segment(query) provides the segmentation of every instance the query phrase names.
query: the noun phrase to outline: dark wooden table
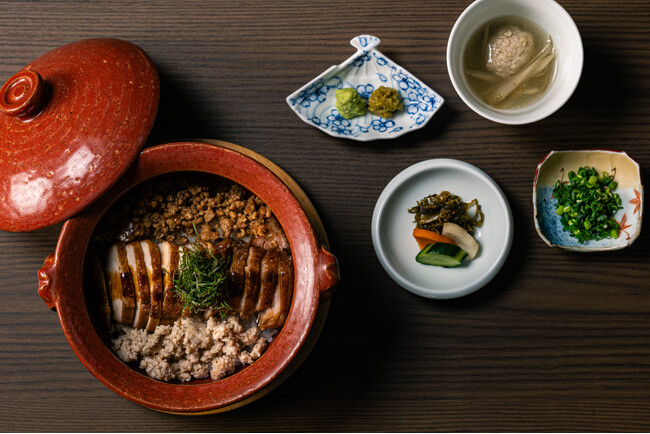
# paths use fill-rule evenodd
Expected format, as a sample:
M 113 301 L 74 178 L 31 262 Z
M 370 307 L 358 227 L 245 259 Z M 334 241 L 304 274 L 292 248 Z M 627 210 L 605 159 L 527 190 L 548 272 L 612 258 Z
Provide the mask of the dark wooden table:
M 243 145 L 275 161 L 303 187 L 322 216 L 333 250 L 339 259 L 343 278 L 319 342 L 307 360 L 290 379 L 265 398 L 231 413 L 200 417 L 182 417 L 158 413 L 129 402 L 107 389 L 82 366 L 66 341 L 55 313 L 49 311 L 38 295 L 36 273 L 45 257 L 55 249 L 60 225 L 30 233 L 0 232 L 0 431 L 407 431 L 650 430 L 650 230 L 623 251 L 598 254 L 569 254 L 546 246 L 534 230 L 531 192 L 536 164 L 552 149 L 624 149 L 641 164 L 646 180 L 650 176 L 650 3 L 646 0 L 560 0 L 582 32 L 585 54 L 584 73 L 575 94 L 561 110 L 543 121 L 528 126 L 504 126 L 482 119 L 467 108 L 454 91 L 446 70 L 446 42 L 454 21 L 471 1 L 267 1 L 217 2 L 186 0 L 148 2 L 0 1 L 0 78 L 2 82 L 41 54 L 63 44 L 90 37 L 119 37 L 136 43 L 150 54 L 160 72 L 162 90 L 159 113 L 147 144 L 194 137 L 219 139 Z M 462 159 L 486 171 L 501 185 L 511 205 L 515 223 L 514 245 L 504 268 L 490 284 L 471 296 L 451 301 L 429 301 L 401 289 L 382 269 L 371 246 L 370 222 L 375 200 L 393 175 L 415 162 L 440 157 Z M 382 51 L 440 93 L 447 101 L 427 127 L 394 140 L 365 143 L 334 139 L 300 121 L 284 102 L 287 95 L 328 67 L 352 55 L 348 40 L 363 32 L 381 37 Z

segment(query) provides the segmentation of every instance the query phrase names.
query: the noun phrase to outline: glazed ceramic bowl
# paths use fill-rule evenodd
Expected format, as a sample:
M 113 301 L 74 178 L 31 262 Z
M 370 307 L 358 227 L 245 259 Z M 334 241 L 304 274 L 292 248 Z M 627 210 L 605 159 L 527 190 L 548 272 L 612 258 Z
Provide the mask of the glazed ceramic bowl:
M 428 123 L 444 102 L 442 97 L 406 70 L 392 61 L 377 49 L 380 39 L 371 35 L 361 35 L 354 38 L 349 42 L 357 51 L 349 58 L 342 63 L 331 67 L 287 97 L 286 101 L 294 112 L 306 123 L 319 129 L 332 136 L 360 141 L 394 138 L 423 127 Z M 342 117 L 336 108 L 335 90 L 343 88 L 355 88 L 361 97 L 367 100 L 373 91 L 381 86 L 394 88 L 399 91 L 404 109 L 396 112 L 388 120 L 367 112 L 363 115 L 349 120 Z
M 380 263 L 392 279 L 408 291 L 427 298 L 446 299 L 464 296 L 478 290 L 495 277 L 507 259 L 513 239 L 513 223 L 511 211 L 507 200 L 501 189 L 491 177 L 476 167 L 465 162 L 451 159 L 434 159 L 418 163 L 403 170 L 389 182 L 379 197 L 374 210 L 371 226 L 373 245 Z M 412 234 L 415 227 L 414 215 L 408 212 L 409 208 L 416 206 L 418 200 L 445 190 L 459 196 L 465 203 L 477 198 L 485 215 L 485 220 L 482 226 L 475 228 L 474 236 L 480 247 L 476 257 L 455 268 L 445 268 L 421 264 L 414 260 L 420 249 Z
M 162 145 L 144 150 L 134 164 L 112 189 L 91 206 L 64 223 L 54 255 L 49 256 L 39 274 L 39 293 L 48 306 L 57 311 L 64 332 L 72 348 L 87 369 L 113 391 L 132 401 L 155 410 L 185 414 L 199 414 L 223 411 L 238 407 L 260 397 L 285 376 L 307 342 L 322 301 L 326 299 L 338 280 L 337 260 L 324 246 L 322 226 L 311 223 L 318 217 L 303 205 L 307 199 L 297 185 L 276 166 L 258 155 L 237 146 L 221 142 L 217 146 L 195 142 L 183 142 Z M 295 286 L 291 310 L 283 327 L 260 359 L 233 375 L 219 381 L 201 380 L 182 384 L 157 381 L 123 363 L 111 352 L 97 332 L 86 302 L 89 276 L 88 267 L 92 234 L 103 215 L 128 190 L 152 178 L 178 172 L 191 172 L 208 174 L 240 184 L 263 200 L 271 209 L 284 230 L 290 245 L 294 262 Z
M 605 150 L 579 150 L 577 151 L 552 151 L 541 161 L 537 168 L 533 188 L 533 196 L 535 227 L 542 240 L 550 246 L 572 251 L 587 252 L 618 250 L 630 245 L 640 236 L 643 211 L 643 187 L 639 165 L 624 152 Z M 623 209 L 619 210 L 614 217 L 622 228 L 617 239 L 589 240 L 582 244 L 562 228 L 561 218 L 556 212 L 557 201 L 553 197 L 553 190 L 557 181 L 567 181 L 569 171 L 575 171 L 584 166 L 594 167 L 600 173 L 605 171 L 613 175 L 619 187 L 613 192 L 620 195 Z
M 447 45 L 447 64 L 449 76 L 456 91 L 466 105 L 478 114 L 490 120 L 504 124 L 527 124 L 543 119 L 558 110 L 570 98 L 578 84 L 582 71 L 584 54 L 580 33 L 570 15 L 555 0 L 475 0 L 460 16 L 452 29 Z M 554 43 L 556 55 L 556 72 L 552 83 L 540 100 L 528 106 L 519 109 L 505 110 L 496 109 L 482 102 L 471 90 L 463 74 L 463 57 L 469 38 L 485 23 L 500 16 L 518 16 L 536 23 L 550 35 Z

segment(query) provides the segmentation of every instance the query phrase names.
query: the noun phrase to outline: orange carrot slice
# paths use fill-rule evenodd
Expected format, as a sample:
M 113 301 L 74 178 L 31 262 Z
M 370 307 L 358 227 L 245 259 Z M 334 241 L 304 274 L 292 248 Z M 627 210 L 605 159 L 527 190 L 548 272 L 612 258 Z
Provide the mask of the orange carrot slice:
M 455 244 L 453 240 L 447 237 L 432 231 L 424 229 L 416 228 L 413 231 L 413 235 L 421 250 L 425 247 L 430 244 L 438 242 L 442 242 L 450 244 Z

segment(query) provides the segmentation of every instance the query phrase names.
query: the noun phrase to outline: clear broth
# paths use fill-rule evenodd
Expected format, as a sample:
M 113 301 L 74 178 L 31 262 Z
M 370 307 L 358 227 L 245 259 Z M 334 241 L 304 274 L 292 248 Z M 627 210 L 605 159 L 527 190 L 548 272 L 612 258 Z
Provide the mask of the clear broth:
M 489 21 L 474 32 L 470 38 L 464 53 L 463 73 L 470 88 L 477 97 L 486 104 L 497 109 L 513 110 L 528 106 L 539 100 L 549 88 L 555 76 L 556 66 L 555 50 L 552 46 L 553 58 L 540 75 L 529 78 L 522 83 L 506 98 L 495 103 L 487 98 L 487 93 L 505 79 L 487 69 L 486 65 L 488 57 L 488 42 L 502 26 L 515 26 L 525 32 L 532 33 L 534 48 L 531 58 L 541 51 L 548 42 L 552 42 L 549 34 L 534 22 L 520 17 L 510 16 L 502 16 Z M 467 73 L 473 71 L 490 78 L 483 79 Z

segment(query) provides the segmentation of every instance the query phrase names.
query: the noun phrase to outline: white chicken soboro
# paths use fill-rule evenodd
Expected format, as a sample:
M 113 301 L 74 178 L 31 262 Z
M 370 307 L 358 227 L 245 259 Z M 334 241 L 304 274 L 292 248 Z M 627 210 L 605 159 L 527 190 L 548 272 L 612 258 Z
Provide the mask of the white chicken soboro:
M 245 330 L 237 317 L 231 316 L 224 320 L 218 320 L 211 316 L 207 321 L 194 317 L 185 317 L 179 319 L 171 325 L 159 325 L 153 333 L 121 324 L 115 324 L 115 330 L 121 334 L 112 341 L 112 347 L 117 356 L 124 362 L 139 362 L 140 368 L 145 370 L 150 377 L 165 381 L 176 379 L 182 381 L 210 377 L 216 381 L 235 372 L 238 366 L 251 364 L 261 356 L 267 345 L 267 339 L 261 336 L 257 327 L 253 326 Z
M 515 26 L 510 25 L 500 28 L 488 42 L 486 69 L 502 77 L 507 77 L 512 75 L 524 67 L 531 58 L 534 50 L 534 43 L 532 34 L 524 31 Z

